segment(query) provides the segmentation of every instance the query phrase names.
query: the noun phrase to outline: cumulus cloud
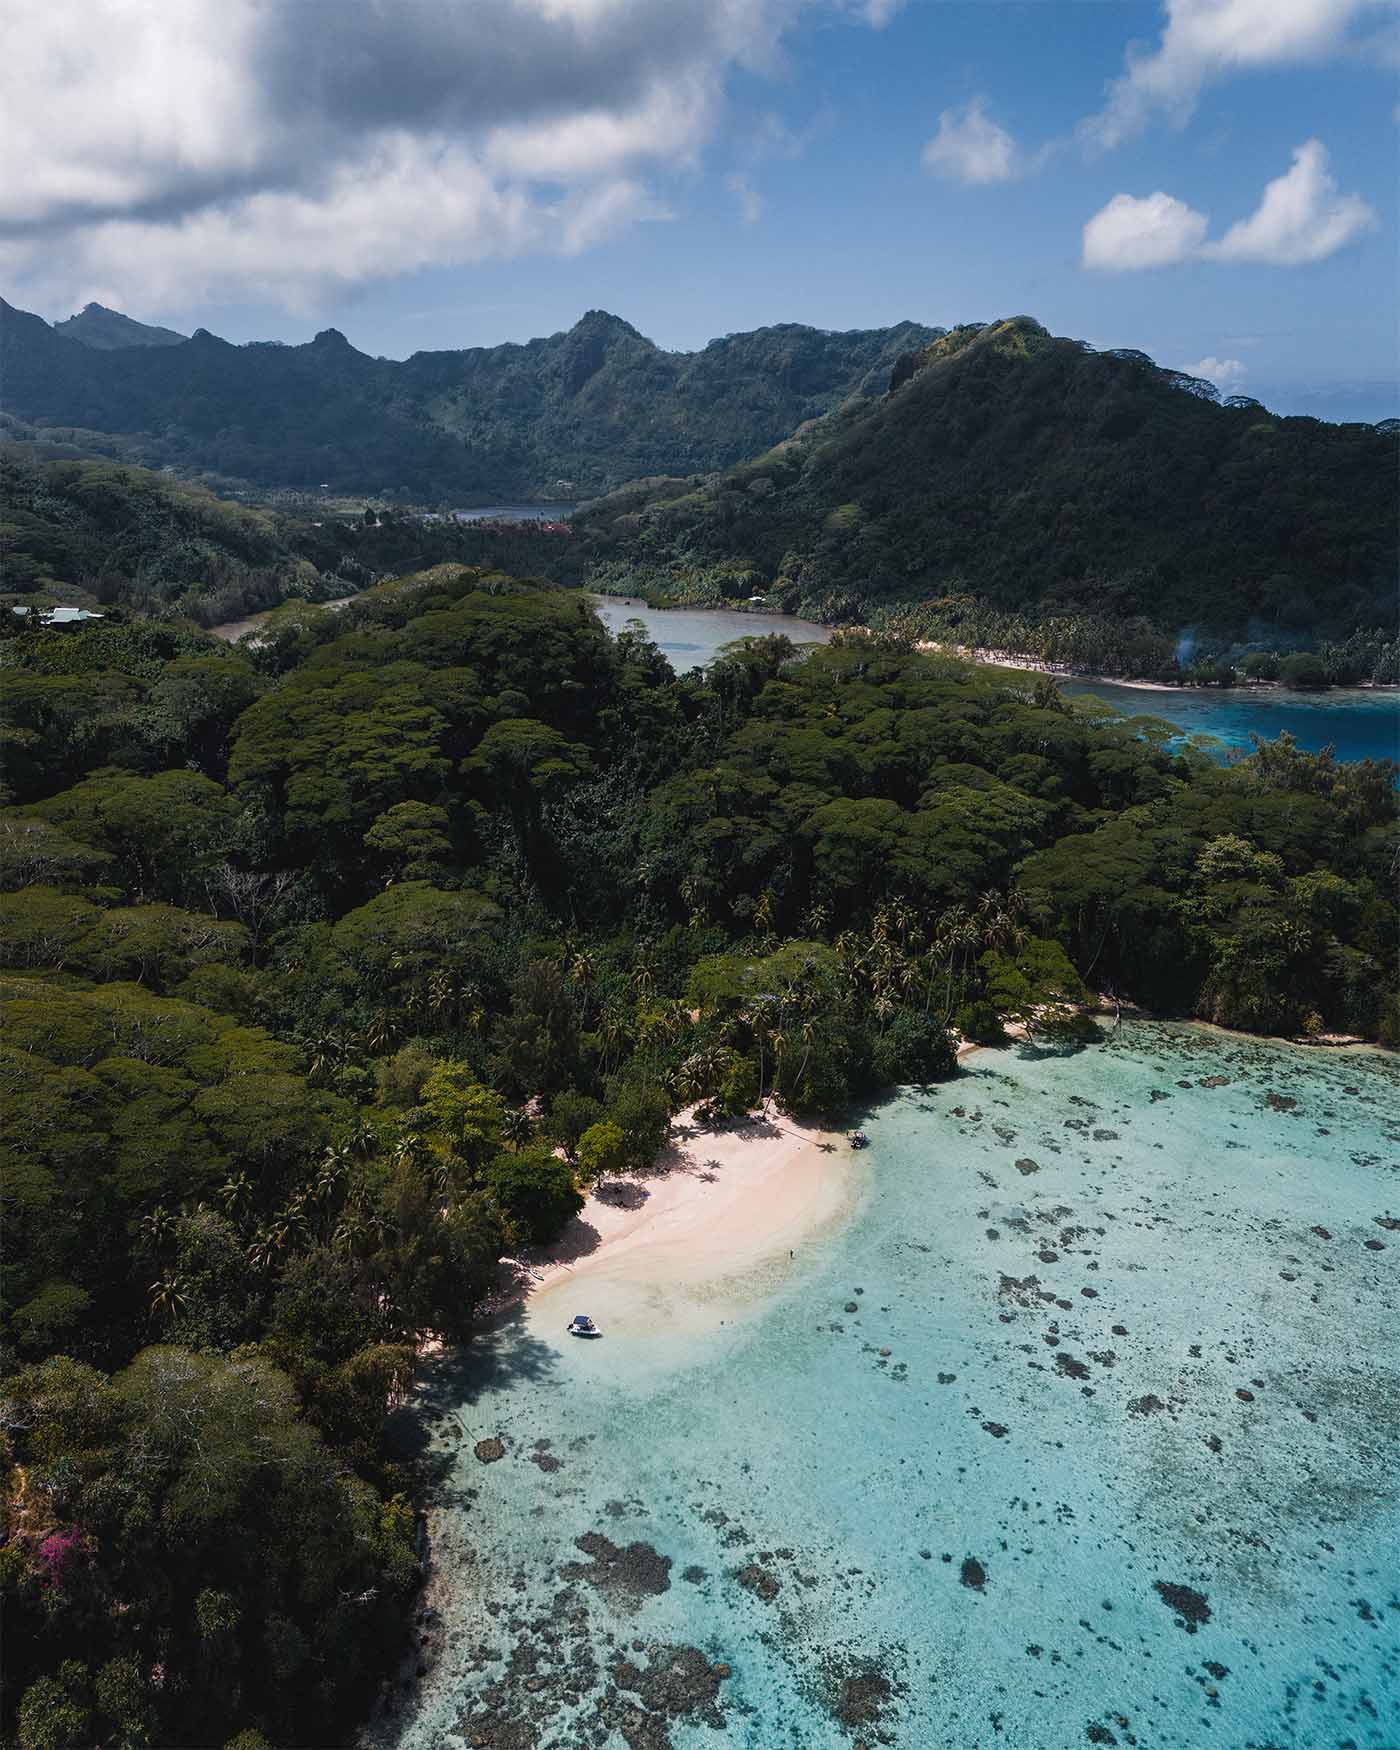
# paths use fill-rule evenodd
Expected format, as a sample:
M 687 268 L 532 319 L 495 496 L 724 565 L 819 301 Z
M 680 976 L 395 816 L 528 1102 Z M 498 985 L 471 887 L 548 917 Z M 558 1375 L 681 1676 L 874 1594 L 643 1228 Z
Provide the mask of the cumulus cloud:
M 288 0 L 97 0 L 80 7 L 0 0 L 0 108 L 6 116 L 7 151 L 0 159 L 0 267 L 11 284 L 68 307 L 89 297 L 172 310 L 201 298 L 256 295 L 305 304 L 328 290 L 421 267 L 543 250 L 576 251 L 636 220 L 665 214 L 655 178 L 693 165 L 720 125 L 727 79 L 737 67 L 761 74 L 778 66 L 782 34 L 804 6 L 823 4 L 874 28 L 896 9 L 882 0 L 400 0 L 339 0 L 333 11 Z
M 1321 261 L 1377 225 L 1376 214 L 1358 194 L 1341 194 L 1328 168 L 1328 154 L 1323 144 L 1314 138 L 1295 149 L 1292 168 L 1268 184 L 1254 214 L 1234 224 L 1208 252 L 1217 259 L 1281 265 L 1297 265 Z
M 1118 193 L 1083 228 L 1083 266 L 1093 270 L 1117 272 L 1167 267 L 1195 259 L 1291 266 L 1322 261 L 1377 224 L 1375 213 L 1357 194 L 1341 194 L 1329 171 L 1327 149 L 1315 139 L 1295 149 L 1293 167 L 1267 185 L 1256 212 L 1233 225 L 1218 241 L 1207 241 L 1208 217 L 1161 190 L 1143 198 Z
M 1110 84 L 1105 109 L 1081 124 L 1080 135 L 1090 146 L 1109 149 L 1138 134 L 1160 115 L 1178 127 L 1188 121 L 1205 86 L 1235 73 L 1310 64 L 1330 58 L 1355 40 L 1358 25 L 1395 9 L 1396 0 L 1165 0 L 1166 23 L 1156 47 L 1129 46 L 1126 72 Z
M 987 114 L 985 100 L 978 96 L 962 107 L 946 109 L 940 113 L 938 131 L 925 147 L 921 158 L 926 169 L 939 177 L 969 185 L 1006 181 L 1020 173 L 1021 156 L 1013 136 Z
M 1085 224 L 1083 232 L 1083 263 L 1086 268 L 1112 273 L 1175 265 L 1198 255 L 1207 233 L 1208 217 L 1160 190 L 1142 199 L 1119 193 Z
M 1209 355 L 1183 368 L 1186 374 L 1212 382 L 1223 392 L 1227 393 L 1239 385 L 1247 375 L 1247 369 L 1241 361 L 1233 358 L 1221 359 Z

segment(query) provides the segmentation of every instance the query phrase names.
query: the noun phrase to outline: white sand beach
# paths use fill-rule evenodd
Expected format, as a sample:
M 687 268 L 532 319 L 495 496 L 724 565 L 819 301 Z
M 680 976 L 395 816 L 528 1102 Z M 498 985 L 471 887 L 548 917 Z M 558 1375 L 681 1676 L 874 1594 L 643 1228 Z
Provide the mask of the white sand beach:
M 956 656 L 979 664 L 1036 673 L 1067 681 L 1079 680 L 1150 691 L 1177 692 L 1188 690 L 1176 684 L 1140 678 L 1133 678 L 1073 670 L 1069 665 L 1052 663 L 1008 651 L 948 644 L 934 641 L 919 641 L 916 647 L 921 650 Z
M 600 1183 L 555 1246 L 519 1260 L 502 1297 L 508 1302 L 525 1295 L 530 1326 L 551 1332 L 582 1310 L 606 1330 L 624 1327 L 656 1334 L 724 1321 L 747 1299 L 757 1298 L 795 1265 L 806 1242 L 849 1207 L 860 1189 L 859 1159 L 842 1136 L 777 1115 L 719 1130 L 701 1129 L 687 1110 L 673 1121 L 671 1139 L 652 1172 Z

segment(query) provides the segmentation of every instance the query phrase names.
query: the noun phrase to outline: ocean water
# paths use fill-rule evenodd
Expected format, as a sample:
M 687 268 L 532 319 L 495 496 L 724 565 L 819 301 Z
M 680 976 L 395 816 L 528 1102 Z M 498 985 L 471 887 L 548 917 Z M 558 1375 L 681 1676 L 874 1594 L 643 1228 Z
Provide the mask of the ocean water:
M 437 1374 L 424 1401 L 438 1487 L 432 1517 L 436 1658 L 400 1712 L 379 1720 L 373 1741 L 398 1747 L 707 1746 L 1059 1750 L 1090 1743 L 1172 1750 L 1396 1750 L 1400 1722 L 1400 1065 L 1386 1054 L 1284 1047 L 1185 1025 L 1127 1022 L 1098 1046 L 1063 1055 L 983 1050 L 955 1081 L 894 1099 L 868 1114 L 856 1202 L 803 1249 L 715 1287 L 726 1323 L 696 1335 L 649 1320 L 582 1345 L 548 1321 L 518 1316 Z M 499 1438 L 504 1456 L 483 1464 L 473 1450 Z
M 1316 752 L 1331 744 L 1339 760 L 1400 759 L 1400 694 L 1394 690 L 1351 688 L 1314 692 L 1255 687 L 1156 690 L 1065 677 L 1060 684 L 1065 696 L 1090 694 L 1128 715 L 1152 714 L 1178 726 L 1183 736 L 1204 735 L 1217 739 L 1221 757 L 1252 752 L 1251 734 L 1270 741 L 1286 730 L 1305 751 Z
M 1220 760 L 1252 751 L 1251 733 L 1270 740 L 1287 730 L 1304 750 L 1314 752 L 1332 744 L 1340 761 L 1400 757 L 1400 692 L 1355 688 L 1317 692 L 1255 687 L 1224 689 L 1151 689 L 1063 676 L 1059 682 L 1065 695 L 1092 695 L 1127 715 L 1155 715 L 1178 726 L 1182 736 L 1212 736 Z M 749 614 L 723 609 L 654 609 L 637 599 L 593 596 L 602 621 L 615 633 L 631 618 L 638 618 L 679 673 L 707 666 L 726 642 L 779 631 L 799 642 L 829 642 L 831 628 L 783 614 Z

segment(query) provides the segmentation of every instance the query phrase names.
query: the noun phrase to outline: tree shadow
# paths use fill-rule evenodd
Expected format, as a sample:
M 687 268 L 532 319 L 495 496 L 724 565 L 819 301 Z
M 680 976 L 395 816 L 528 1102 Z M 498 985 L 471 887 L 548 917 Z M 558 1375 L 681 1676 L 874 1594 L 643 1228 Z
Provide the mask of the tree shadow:
M 450 1498 L 444 1491 L 459 1461 L 463 1449 L 494 1430 L 473 1431 L 471 1407 L 487 1390 L 503 1390 L 521 1382 L 536 1384 L 546 1381 L 558 1364 L 558 1350 L 527 1331 L 522 1304 L 516 1303 L 486 1319 L 472 1339 L 421 1358 L 413 1398 L 388 1416 L 385 1436 L 388 1449 L 397 1460 L 415 1467 L 434 1503 L 443 1504 Z M 471 1491 L 457 1491 L 455 1498 L 471 1500 Z
M 605 1205 L 631 1211 L 642 1207 L 651 1195 L 646 1186 L 636 1181 L 625 1180 L 601 1181 L 593 1188 L 593 1195 Z

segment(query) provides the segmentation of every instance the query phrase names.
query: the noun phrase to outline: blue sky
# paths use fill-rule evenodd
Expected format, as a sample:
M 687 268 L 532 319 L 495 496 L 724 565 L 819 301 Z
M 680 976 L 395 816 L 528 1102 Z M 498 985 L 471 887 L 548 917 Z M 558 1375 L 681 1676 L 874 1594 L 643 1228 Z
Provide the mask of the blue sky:
M 665 347 L 694 348 L 716 335 L 789 319 L 839 329 L 911 319 L 939 325 L 1022 312 L 1101 347 L 1131 345 L 1285 409 L 1368 419 L 1396 413 L 1396 5 L 1386 0 L 1168 0 L 1168 4 L 1003 4 L 946 0 L 399 0 L 391 36 L 369 0 L 256 7 L 253 0 L 188 0 L 190 28 L 175 45 L 156 0 L 109 0 L 122 31 L 87 45 L 108 76 L 96 119 L 61 23 L 25 24 L 38 38 L 11 61 L 22 131 L 27 101 L 54 171 L 47 184 L 0 192 L 0 273 L 9 296 L 53 318 L 93 296 L 140 316 L 230 337 L 299 340 L 332 323 L 365 352 L 388 354 L 525 339 L 567 327 L 588 307 L 612 309 Z M 127 99 L 140 106 L 147 156 L 129 147 Z

